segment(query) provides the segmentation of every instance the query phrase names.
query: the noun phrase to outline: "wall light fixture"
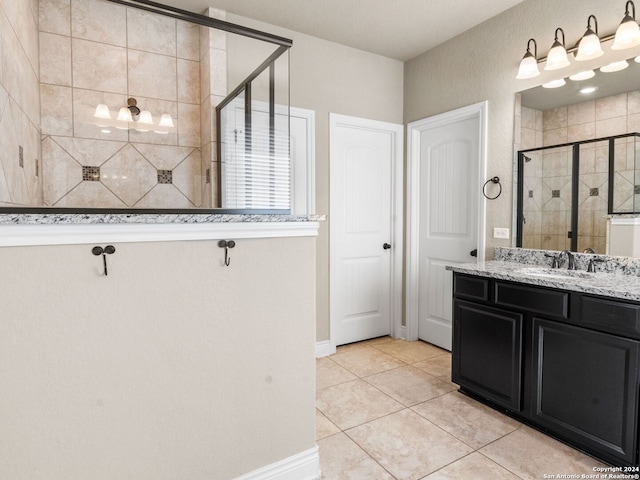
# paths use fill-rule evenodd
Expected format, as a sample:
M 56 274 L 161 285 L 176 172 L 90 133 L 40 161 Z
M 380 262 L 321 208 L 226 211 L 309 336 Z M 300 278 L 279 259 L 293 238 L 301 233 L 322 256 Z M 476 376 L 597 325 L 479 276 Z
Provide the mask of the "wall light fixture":
M 628 0 L 625 5 L 625 15 L 616 31 L 614 42 L 611 48 L 614 50 L 619 50 L 631 48 L 640 45 L 640 27 L 635 19 L 635 6 L 632 0 Z M 629 7 L 631 7 L 631 15 L 630 11 Z
M 562 28 L 557 28 L 555 32 L 554 42 L 549 52 L 544 69 L 548 71 L 560 69 L 570 65 L 565 46 L 565 35 Z M 559 41 L 559 33 L 562 33 L 562 42 Z
M 604 52 L 601 47 L 600 39 L 598 36 L 598 25 L 596 17 L 593 15 L 589 15 L 588 20 L 587 29 L 578 44 L 578 49 L 575 55 L 575 59 L 578 61 L 584 61 L 594 59 L 602 56 Z M 595 26 L 595 32 L 591 27 L 591 22 L 592 18 Z
M 128 98 L 126 106 L 120 108 L 114 122 L 109 107 L 105 104 L 98 104 L 93 115 L 96 120 L 96 125 L 102 128 L 106 128 L 115 126 L 117 129 L 126 130 L 134 129 L 140 132 L 148 132 L 152 130 L 158 134 L 168 134 L 171 129 L 176 127 L 170 114 L 164 112 L 161 116 L 159 122 L 155 124 L 152 113 L 147 110 L 140 110 L 137 105 L 137 100 L 134 98 Z M 107 129 L 102 132 L 108 133 Z
M 519 79 L 524 79 L 533 78 L 541 74 L 540 73 L 538 68 L 537 55 L 537 42 L 532 38 L 528 40 L 526 52 L 520 64 L 519 71 L 516 78 Z M 530 48 L 531 42 L 533 42 L 534 52 L 532 55 Z

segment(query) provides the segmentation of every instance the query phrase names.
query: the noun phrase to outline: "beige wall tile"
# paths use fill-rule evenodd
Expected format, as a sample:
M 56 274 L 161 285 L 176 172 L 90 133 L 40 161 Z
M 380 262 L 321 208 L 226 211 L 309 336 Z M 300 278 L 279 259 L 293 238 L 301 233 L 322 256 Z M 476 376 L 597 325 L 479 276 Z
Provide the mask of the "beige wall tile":
M 40 31 L 69 36 L 71 35 L 71 0 L 39 0 L 39 27 Z
M 184 146 L 200 147 L 201 143 L 199 126 L 200 128 L 200 106 L 182 103 L 178 103 L 178 123 L 177 121 L 179 145 Z
M 173 185 L 197 207 L 200 207 L 202 203 L 202 186 L 201 179 L 202 163 L 201 154 L 199 149 L 195 149 L 192 154 L 178 165 L 173 171 Z
M 610 119 L 616 117 L 627 116 L 627 94 L 625 93 L 602 98 L 596 100 L 596 120 Z
M 78 88 L 114 93 L 126 94 L 127 90 L 127 50 L 124 48 L 85 40 L 73 39 L 72 43 L 73 55 L 73 87 Z
M 595 122 L 591 122 L 587 123 L 570 125 L 567 130 L 567 141 L 570 142 L 586 140 L 595 138 Z
M 128 206 L 133 206 L 157 184 L 157 171 L 132 145 L 127 145 L 101 166 L 101 182 Z
M 527 107 L 522 107 L 521 111 L 521 115 L 522 127 L 531 129 L 536 130 L 536 112 L 538 111 Z
M 68 137 L 53 137 L 54 141 L 70 155 L 81 165 L 88 166 L 100 166 L 125 146 L 125 142 L 76 138 Z
M 177 20 L 177 56 L 180 58 L 196 61 L 200 61 L 200 29 L 205 27 L 201 27 L 198 25 L 183 21 Z
M 163 16 L 155 13 L 147 12 L 133 8 L 127 8 L 127 30 L 128 48 L 172 56 L 176 56 L 177 52 L 177 41 L 176 20 L 172 18 Z
M 71 68 L 72 64 L 71 57 L 71 41 L 70 37 L 41 32 L 40 37 L 41 52 L 40 61 L 41 82 L 51 84 L 66 86 L 72 86 L 72 75 Z
M 182 59 L 177 59 L 178 102 L 197 104 L 200 100 L 200 64 L 199 62 Z
M 228 93 L 227 78 L 227 53 L 225 50 L 215 49 L 211 49 L 210 54 L 210 63 L 211 67 L 210 80 L 210 92 L 211 94 L 225 97 Z
M 70 208 L 70 207 L 97 208 L 123 208 L 127 206 L 100 182 L 94 181 L 82 181 L 54 205 L 57 207 Z
M 596 121 L 596 137 L 598 138 L 627 133 L 627 116 L 620 116 Z
M 135 204 L 135 208 L 193 208 L 194 206 L 175 186 L 168 184 L 158 184 L 146 195 L 137 203 Z
M 210 57 L 207 52 L 201 59 L 200 64 L 200 99 L 202 103 L 210 96 L 211 92 L 211 64 Z
M 71 190 L 82 182 L 82 166 L 51 137 L 46 137 L 42 142 L 42 163 L 43 185 L 43 198 L 45 205 L 50 206 L 54 205 Z
M 568 109 L 566 106 L 548 110 L 543 112 L 543 131 L 553 130 L 568 126 Z
M 93 116 L 95 112 L 96 105 L 100 103 L 107 104 L 110 108 L 114 117 L 120 106 L 126 104 L 126 96 L 124 95 L 105 93 L 75 88 L 73 91 L 73 117 L 74 135 L 78 138 L 91 138 L 118 141 L 128 141 L 128 131 L 115 128 L 109 128 L 109 133 L 102 132 L 103 129 L 96 126 L 96 120 Z
M 73 106 L 72 89 L 68 87 L 42 84 L 41 87 L 41 98 L 42 102 L 41 111 L 41 129 L 43 135 L 58 135 L 73 136 Z
M 88 40 L 120 46 L 126 46 L 127 36 L 126 27 L 127 23 L 126 12 L 127 9 L 123 6 L 101 0 L 83 0 L 81 1 L 73 1 L 71 7 L 71 28 L 73 37 Z
M 543 133 L 543 146 L 549 146 L 567 143 L 568 139 L 568 127 L 562 127 L 557 129 L 549 130 L 545 130 Z
M 568 125 L 570 126 L 579 124 L 583 124 L 589 122 L 593 122 L 596 120 L 595 115 L 595 99 L 590 101 L 584 102 L 568 106 Z
M 636 90 L 628 93 L 627 103 L 628 113 L 629 115 L 636 114 L 640 114 L 640 90 Z
M 640 113 L 636 114 L 628 115 L 627 120 L 627 132 L 640 132 Z
M 133 145 L 145 158 L 148 161 L 158 170 L 174 170 L 178 165 L 189 157 L 193 152 L 195 150 L 191 147 L 165 146 L 145 144 L 136 144 Z
M 128 64 L 129 66 L 129 96 L 139 96 L 150 97 L 158 99 L 175 101 L 177 99 L 176 62 L 176 58 L 152 53 L 129 50 Z

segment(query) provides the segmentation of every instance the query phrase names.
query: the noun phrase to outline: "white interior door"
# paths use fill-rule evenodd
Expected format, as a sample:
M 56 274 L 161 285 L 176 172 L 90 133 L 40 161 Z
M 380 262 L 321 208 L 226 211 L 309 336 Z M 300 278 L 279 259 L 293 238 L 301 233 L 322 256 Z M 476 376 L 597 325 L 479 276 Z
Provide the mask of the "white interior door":
M 401 225 L 397 228 L 402 216 L 395 214 L 402 203 L 395 196 L 402 193 L 397 187 L 398 178 L 402 181 L 401 170 L 398 176 L 398 165 L 402 163 L 402 126 L 331 114 L 330 236 L 331 274 L 330 300 L 331 304 L 331 337 L 334 344 L 339 345 L 391 334 L 393 321 L 398 318 L 399 292 L 397 277 L 400 270 L 397 260 L 401 261 L 402 247 Z
M 467 115 L 434 125 L 426 125 L 414 132 L 414 154 L 412 170 L 414 187 L 410 194 L 413 198 L 412 227 L 410 238 L 412 255 L 408 256 L 408 322 L 411 316 L 417 323 L 417 334 L 418 338 L 450 350 L 452 337 L 452 273 L 445 269 L 447 265 L 477 261 L 472 252 L 482 257 L 484 246 L 484 238 L 479 232 L 484 221 L 484 203 L 481 199 L 481 177 L 484 173 L 483 148 L 483 115 Z

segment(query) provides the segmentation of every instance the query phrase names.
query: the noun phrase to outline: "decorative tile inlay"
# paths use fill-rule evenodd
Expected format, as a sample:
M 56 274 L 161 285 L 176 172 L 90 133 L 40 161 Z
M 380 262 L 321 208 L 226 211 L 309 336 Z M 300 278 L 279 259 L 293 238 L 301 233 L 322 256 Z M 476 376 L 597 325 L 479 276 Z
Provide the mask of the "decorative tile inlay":
M 640 194 L 640 185 L 635 185 L 634 188 L 634 194 Z
M 83 181 L 100 181 L 100 167 L 94 166 L 82 166 L 82 177 Z
M 528 192 L 528 196 L 529 198 L 533 198 L 534 194 L 534 191 L 533 190 L 529 190 Z
M 210 169 L 206 169 L 206 184 L 210 184 L 211 182 L 211 171 Z
M 590 191 L 590 196 L 599 196 L 599 189 L 597 188 L 591 188 Z
M 560 198 L 560 190 L 552 190 L 552 198 Z
M 159 170 L 157 171 L 158 183 L 161 184 L 172 184 L 173 182 L 173 172 L 170 170 Z

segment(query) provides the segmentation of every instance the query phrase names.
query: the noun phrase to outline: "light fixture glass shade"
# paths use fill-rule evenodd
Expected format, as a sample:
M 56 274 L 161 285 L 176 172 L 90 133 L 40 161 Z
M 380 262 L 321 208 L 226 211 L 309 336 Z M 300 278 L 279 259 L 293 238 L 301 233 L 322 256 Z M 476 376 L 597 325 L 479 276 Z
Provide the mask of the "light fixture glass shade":
M 528 51 L 527 51 L 520 64 L 518 73 L 516 77 L 518 79 L 526 79 L 533 78 L 541 74 L 538 68 L 538 63 L 535 57 Z
M 95 118 L 104 119 L 111 119 L 111 117 L 109 109 L 107 105 L 103 104 L 98 104 L 95 111 L 94 116 Z
M 135 129 L 140 132 L 146 132 L 150 131 L 150 130 L 153 125 L 153 118 L 151 112 L 145 110 L 140 113 Z
M 117 118 L 118 121 L 125 122 L 130 122 L 132 121 L 132 117 L 131 112 L 128 107 L 121 107 L 119 111 Z
M 621 60 L 623 61 L 614 62 L 600 68 L 600 71 L 607 73 L 610 73 L 620 71 L 626 69 L 629 65 L 626 60 Z
M 589 28 L 580 41 L 575 57 L 576 61 L 584 61 L 594 59 L 602 56 L 604 52 L 601 47 L 600 38 L 591 30 Z
M 544 84 L 542 84 L 543 89 L 544 88 L 549 88 L 547 89 L 558 88 L 563 86 L 567 83 L 566 82 L 563 78 L 555 80 L 554 80 Z
M 569 77 L 572 81 L 581 81 L 589 79 L 594 77 L 596 73 L 592 70 L 588 70 L 586 71 L 580 72 Z
M 164 115 L 163 113 L 159 122 L 159 126 L 162 127 L 168 128 L 172 128 L 174 127 L 174 123 L 172 118 L 170 114 L 165 113 Z
M 556 41 L 552 47 L 547 57 L 547 60 L 544 69 L 548 71 L 560 69 L 566 67 L 570 65 L 567 55 L 566 51 L 563 45 Z
M 640 63 L 640 54 L 639 56 L 635 57 L 634 61 L 637 63 Z
M 640 27 L 633 17 L 627 14 L 619 26 L 616 32 L 613 45 L 611 46 L 612 50 L 621 50 L 631 48 L 640 45 Z

